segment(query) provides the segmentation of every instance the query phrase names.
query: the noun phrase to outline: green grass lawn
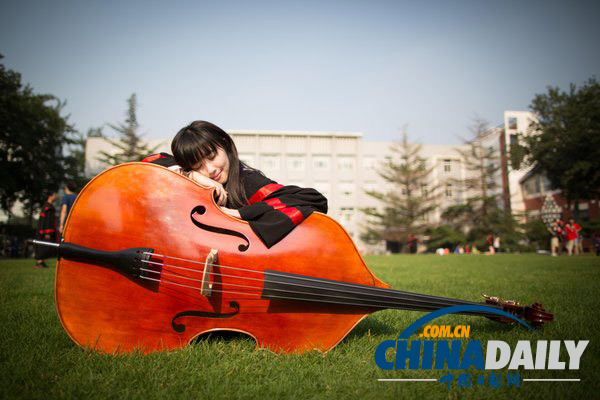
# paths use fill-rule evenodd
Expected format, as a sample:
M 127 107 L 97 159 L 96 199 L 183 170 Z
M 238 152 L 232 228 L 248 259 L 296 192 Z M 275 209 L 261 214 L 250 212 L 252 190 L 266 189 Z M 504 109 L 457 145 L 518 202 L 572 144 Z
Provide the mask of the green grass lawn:
M 520 387 L 506 388 L 505 370 L 494 372 L 503 374 L 502 388 L 492 388 L 474 383 L 472 387 L 457 387 L 456 378 L 462 371 L 453 371 L 455 379 L 450 390 L 441 382 L 379 382 L 379 378 L 439 378 L 447 372 L 438 370 L 382 370 L 374 363 L 374 350 L 381 341 L 396 338 L 401 331 L 425 313 L 392 310 L 375 313 L 359 324 L 350 335 L 328 354 L 278 355 L 256 349 L 253 341 L 244 337 L 219 337 L 201 341 L 181 351 L 161 354 L 116 356 L 102 355 L 76 346 L 63 331 L 55 308 L 53 291 L 55 263 L 47 270 L 32 269 L 32 260 L 0 260 L 0 398 L 192 398 L 196 399 L 231 398 L 326 398 L 330 399 L 365 398 L 525 398 L 584 398 L 599 392 L 600 284 L 600 258 L 589 256 L 555 258 L 533 255 L 465 256 L 386 256 L 368 257 L 366 261 L 377 275 L 396 289 L 440 295 L 478 301 L 481 293 L 494 294 L 528 303 L 539 301 L 555 314 L 556 321 L 538 330 L 537 337 L 526 328 L 505 326 L 483 318 L 453 315 L 440 318 L 431 323 L 441 325 L 471 324 L 470 340 L 502 340 L 514 347 L 518 340 L 591 340 L 582 357 L 579 370 L 519 370 L 522 378 L 580 378 L 580 382 L 521 382 Z M 490 375 L 491 371 L 471 371 L 471 375 Z M 560 360 L 568 359 L 564 350 Z

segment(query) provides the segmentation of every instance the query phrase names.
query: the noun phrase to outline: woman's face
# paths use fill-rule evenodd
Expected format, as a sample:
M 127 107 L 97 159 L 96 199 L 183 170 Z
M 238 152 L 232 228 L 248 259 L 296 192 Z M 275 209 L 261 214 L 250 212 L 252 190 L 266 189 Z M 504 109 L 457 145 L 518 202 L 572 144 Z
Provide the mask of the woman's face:
M 201 164 L 193 167 L 193 170 L 207 177 L 224 185 L 228 181 L 229 165 L 229 160 L 227 155 L 223 149 L 217 146 L 217 152 L 203 160 Z

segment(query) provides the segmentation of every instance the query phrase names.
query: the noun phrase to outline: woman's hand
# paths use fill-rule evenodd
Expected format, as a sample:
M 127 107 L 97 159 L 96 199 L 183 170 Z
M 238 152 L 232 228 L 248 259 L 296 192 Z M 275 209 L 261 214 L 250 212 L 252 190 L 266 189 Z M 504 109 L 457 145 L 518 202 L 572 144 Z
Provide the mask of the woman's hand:
M 241 219 L 241 217 L 239 211 L 235 209 L 232 209 L 224 207 L 220 207 L 223 212 L 228 215 L 236 218 Z
M 192 180 L 202 185 L 203 186 L 215 188 L 216 203 L 220 206 L 224 206 L 226 203 L 228 194 L 225 190 L 222 184 L 211 179 L 195 171 L 182 173 L 182 174 Z

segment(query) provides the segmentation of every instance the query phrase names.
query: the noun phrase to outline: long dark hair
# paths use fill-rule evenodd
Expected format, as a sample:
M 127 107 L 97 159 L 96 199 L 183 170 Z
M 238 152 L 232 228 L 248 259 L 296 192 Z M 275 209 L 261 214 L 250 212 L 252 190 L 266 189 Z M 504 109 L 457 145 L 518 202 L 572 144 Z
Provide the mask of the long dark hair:
M 171 149 L 174 157 L 180 167 L 189 172 L 194 166 L 199 164 L 206 158 L 215 154 L 218 148 L 222 148 L 228 156 L 229 162 L 229 166 L 228 179 L 224 186 L 228 194 L 227 206 L 233 208 L 239 208 L 247 203 L 247 197 L 242 184 L 240 173 L 242 168 L 248 167 L 239 160 L 237 149 L 231 137 L 223 130 L 214 124 L 204 121 L 194 121 L 180 130 L 175 136 L 171 144 Z

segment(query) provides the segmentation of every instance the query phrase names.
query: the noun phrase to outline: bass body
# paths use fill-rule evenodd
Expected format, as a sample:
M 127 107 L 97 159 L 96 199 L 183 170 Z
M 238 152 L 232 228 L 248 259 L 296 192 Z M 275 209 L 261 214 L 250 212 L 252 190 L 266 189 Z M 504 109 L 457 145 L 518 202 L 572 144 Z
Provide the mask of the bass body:
M 337 286 L 330 295 L 330 301 L 320 302 L 318 295 L 301 295 L 320 278 L 377 288 L 388 288 L 366 266 L 350 237 L 336 221 L 320 213 L 314 213 L 278 244 L 268 250 L 246 222 L 225 215 L 214 202 L 211 191 L 163 167 L 145 163 L 131 163 L 116 166 L 95 177 L 80 193 L 70 213 L 64 232 L 64 242 L 106 252 L 114 252 L 126 249 L 140 249 L 135 266 L 130 268 L 93 256 L 62 255 L 58 263 L 56 274 L 56 302 L 61 322 L 69 336 L 78 344 L 106 353 L 140 351 L 149 352 L 182 348 L 203 333 L 221 330 L 242 332 L 253 337 L 258 346 L 276 352 L 328 351 L 338 343 L 368 314 L 383 307 L 371 302 L 355 302 Z M 312 277 L 316 280 L 290 282 L 296 275 Z

